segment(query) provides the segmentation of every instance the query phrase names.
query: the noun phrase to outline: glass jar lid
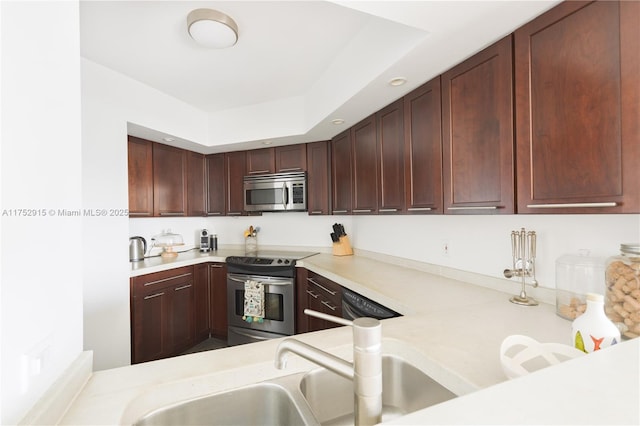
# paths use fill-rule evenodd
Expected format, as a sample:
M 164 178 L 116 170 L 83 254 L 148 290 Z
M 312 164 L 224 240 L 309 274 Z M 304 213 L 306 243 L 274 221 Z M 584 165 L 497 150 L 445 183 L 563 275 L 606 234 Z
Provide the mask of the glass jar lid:
M 165 246 L 171 246 L 182 245 L 184 244 L 182 236 L 179 234 L 171 233 L 171 230 L 167 230 L 160 234 L 153 237 L 155 241 L 155 245 L 160 247 Z
M 628 243 L 626 244 L 621 244 L 620 247 L 620 251 L 623 253 L 629 254 L 640 255 L 640 244 L 638 243 Z

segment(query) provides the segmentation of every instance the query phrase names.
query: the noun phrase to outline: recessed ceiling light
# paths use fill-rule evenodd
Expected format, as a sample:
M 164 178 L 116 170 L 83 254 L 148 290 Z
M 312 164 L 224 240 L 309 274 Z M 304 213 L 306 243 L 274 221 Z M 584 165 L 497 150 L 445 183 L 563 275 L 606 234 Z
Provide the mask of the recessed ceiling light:
M 406 83 L 407 82 L 406 78 L 402 77 L 398 77 L 394 78 L 389 81 L 389 85 L 394 86 L 400 86 Z
M 336 118 L 331 121 L 332 124 L 336 125 L 340 125 L 345 123 L 345 121 L 344 119 Z
M 162 140 L 166 142 L 171 142 L 175 141 L 175 139 L 170 137 L 163 137 Z

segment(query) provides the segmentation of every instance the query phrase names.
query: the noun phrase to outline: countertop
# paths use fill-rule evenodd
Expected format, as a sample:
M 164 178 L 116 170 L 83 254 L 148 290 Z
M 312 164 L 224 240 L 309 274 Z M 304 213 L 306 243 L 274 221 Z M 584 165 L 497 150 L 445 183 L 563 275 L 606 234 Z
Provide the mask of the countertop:
M 418 269 L 357 255 L 339 257 L 321 253 L 304 259 L 299 264 L 402 313 L 404 316 L 383 321 L 383 351 L 404 357 L 457 395 L 455 399 L 394 420 L 394 424 L 640 424 L 640 339 L 626 341 L 613 347 L 510 381 L 503 374 L 499 360 L 499 347 L 504 338 L 512 334 L 528 335 L 539 341 L 569 344 L 571 323 L 555 315 L 555 306 L 545 303 L 535 307 L 518 306 L 507 301 L 511 294 Z M 178 401 L 315 368 L 312 364 L 293 355 L 286 370 L 277 370 L 273 364 L 274 353 L 281 338 L 258 343 L 199 353 L 93 373 L 62 419 L 62 424 L 129 424 L 150 410 Z M 347 326 L 300 335 L 295 338 L 351 360 L 351 332 Z M 132 276 L 206 261 L 224 261 L 225 256 L 244 253 L 239 250 L 221 250 L 214 254 L 184 253 L 172 261 L 148 259 L 132 267 Z M 511 293 L 517 293 L 518 287 L 513 285 Z

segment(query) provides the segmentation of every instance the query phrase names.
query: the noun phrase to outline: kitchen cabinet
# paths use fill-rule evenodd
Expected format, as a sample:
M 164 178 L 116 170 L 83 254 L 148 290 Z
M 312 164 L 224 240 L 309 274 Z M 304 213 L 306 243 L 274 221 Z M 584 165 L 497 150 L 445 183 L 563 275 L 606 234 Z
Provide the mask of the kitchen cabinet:
M 342 318 L 342 287 L 338 284 L 322 276 L 311 271 L 307 271 L 306 289 L 307 297 L 307 305 L 309 309 Z M 340 326 L 339 324 L 307 315 L 307 331 L 316 331 Z
M 593 2 L 564 2 L 515 31 L 515 82 L 516 100 L 518 213 L 640 213 L 640 142 L 640 24 L 640 2 L 597 1 Z
M 227 189 L 227 173 L 225 167 L 225 154 L 212 154 L 206 156 L 206 177 L 207 181 L 206 190 L 206 216 L 221 216 L 226 215 L 226 210 L 225 205 Z
M 379 160 L 378 214 L 403 213 L 405 209 L 404 154 L 404 115 L 403 100 L 400 99 L 376 113 L 377 133 L 377 147 Z
M 244 151 L 224 153 L 226 177 L 227 189 L 226 187 L 227 197 L 227 202 L 226 204 L 227 210 L 226 214 L 230 216 L 237 216 L 245 214 L 244 209 L 244 199 L 243 180 L 245 175 L 246 163 L 246 157 Z
M 275 169 L 276 173 L 299 172 L 307 171 L 307 144 L 294 144 L 292 145 L 280 146 L 275 148 Z
M 353 197 L 352 214 L 373 214 L 377 213 L 378 207 L 378 194 L 379 176 L 378 171 L 379 165 L 377 145 L 376 122 L 375 115 L 372 115 L 354 126 L 351 130 L 352 134 L 352 156 L 353 178 Z
M 177 355 L 193 345 L 195 341 L 194 310 L 194 300 L 195 296 L 193 266 L 188 266 L 131 278 L 131 322 L 132 326 L 131 335 L 132 363 L 138 363 Z
M 185 216 L 187 212 L 187 151 L 163 144 L 154 143 L 153 148 L 153 194 L 154 216 Z
M 194 313 L 195 341 L 199 342 L 208 338 L 210 334 L 210 307 L 209 303 L 210 297 L 210 284 L 209 263 L 203 263 L 194 265 L 194 277 L 193 281 L 194 285 L 194 302 L 195 306 Z
M 331 178 L 330 174 L 331 162 L 330 142 L 325 141 L 309 143 L 306 145 L 307 165 L 307 206 L 309 215 L 329 215 L 331 212 Z
M 442 76 L 443 168 L 443 188 L 444 210 L 446 214 L 514 214 L 514 162 L 512 45 L 511 36 L 508 36 L 446 72 Z
M 128 181 L 129 215 L 132 217 L 149 217 L 153 216 L 153 142 L 131 136 L 128 136 Z
M 305 309 L 309 308 L 308 294 L 307 292 L 308 286 L 307 282 L 308 272 L 306 268 L 298 267 L 300 268 L 296 268 L 296 303 L 295 316 L 296 320 L 295 327 L 295 334 L 305 333 L 309 331 L 309 317 L 304 312 Z
M 209 294 L 210 332 L 212 336 L 226 340 L 227 336 L 227 281 L 226 283 L 227 269 L 225 263 L 208 263 L 209 275 Z
M 271 174 L 275 172 L 275 148 L 271 148 L 255 149 L 246 151 L 246 174 L 249 175 Z
M 206 181 L 206 169 L 205 156 L 199 153 L 187 151 L 187 216 L 204 216 L 206 213 L 206 199 L 205 195 Z
M 406 213 L 411 214 L 443 213 L 442 178 L 442 147 L 441 114 L 441 90 L 440 77 L 438 76 L 408 94 L 404 98 L 404 158 Z
M 331 186 L 332 214 L 351 214 L 352 206 L 352 178 L 353 180 L 352 165 L 351 130 L 346 130 L 332 138 L 331 143 Z

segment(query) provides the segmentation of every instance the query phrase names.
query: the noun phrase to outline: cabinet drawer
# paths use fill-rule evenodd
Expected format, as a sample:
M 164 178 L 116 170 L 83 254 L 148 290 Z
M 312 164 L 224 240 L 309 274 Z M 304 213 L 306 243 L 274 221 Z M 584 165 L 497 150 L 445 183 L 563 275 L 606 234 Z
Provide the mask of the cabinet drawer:
M 188 267 L 183 267 L 135 277 L 132 280 L 132 292 L 133 296 L 141 296 L 164 288 L 185 285 L 193 281 L 193 266 L 186 266 Z
M 341 286 L 334 282 L 326 278 L 316 274 L 309 273 L 307 280 L 307 292 L 312 298 L 316 298 L 321 303 L 333 311 L 337 309 L 341 306 L 342 300 Z

